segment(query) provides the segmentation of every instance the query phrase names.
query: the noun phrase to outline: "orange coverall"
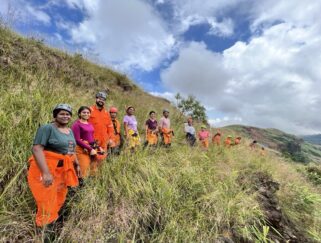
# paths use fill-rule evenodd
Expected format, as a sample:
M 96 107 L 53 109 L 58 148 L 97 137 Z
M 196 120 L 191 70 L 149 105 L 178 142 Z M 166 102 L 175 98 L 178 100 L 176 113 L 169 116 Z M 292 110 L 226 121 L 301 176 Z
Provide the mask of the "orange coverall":
M 113 143 L 111 146 L 112 147 L 116 147 L 120 145 L 121 139 L 120 134 L 121 126 L 120 122 L 116 119 L 113 121 L 111 122 L 114 122 L 113 129 L 114 127 L 114 135 L 112 139 Z M 115 129 L 116 127 L 116 131 Z
M 105 152 L 107 149 L 107 142 L 114 137 L 114 130 L 110 115 L 104 108 L 100 111 L 95 105 L 89 108 L 91 108 L 91 115 L 88 121 L 89 122 L 93 125 L 94 129 L 94 139 L 97 140 L 99 146 L 103 148 Z M 106 154 L 105 157 L 107 156 Z
M 156 145 L 158 140 L 158 138 L 157 133 L 149 129 L 147 129 L 147 140 L 149 145 Z
M 230 147 L 232 142 L 231 139 L 232 138 L 227 137 L 224 142 L 224 144 L 226 147 Z
M 234 145 L 236 145 L 240 144 L 241 139 L 239 138 L 235 138 Z
M 221 141 L 221 134 L 218 133 L 214 135 L 212 139 L 213 144 L 216 145 L 220 145 Z
M 68 190 L 68 186 L 74 187 L 78 185 L 78 180 L 76 172 L 73 164 L 76 159 L 75 155 L 64 155 L 49 151 L 44 151 L 46 162 L 51 174 L 53 177 L 53 182 L 51 186 L 45 187 L 42 181 L 42 175 L 33 155 L 29 159 L 30 166 L 28 172 L 28 183 L 31 191 L 35 199 L 37 205 L 36 224 L 38 226 L 43 226 L 51 223 L 58 219 L 58 213 L 65 201 Z M 59 160 L 63 160 L 63 164 L 61 167 L 57 167 Z
M 172 129 L 164 128 L 161 129 L 161 130 L 163 134 L 164 143 L 165 145 L 170 144 L 171 144 L 172 133 Z

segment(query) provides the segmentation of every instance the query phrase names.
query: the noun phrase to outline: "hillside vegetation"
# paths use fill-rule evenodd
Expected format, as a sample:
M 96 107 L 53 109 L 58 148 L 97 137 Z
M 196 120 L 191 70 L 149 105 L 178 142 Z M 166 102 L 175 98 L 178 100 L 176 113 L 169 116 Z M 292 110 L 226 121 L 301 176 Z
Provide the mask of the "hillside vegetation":
M 256 140 L 264 146 L 270 149 L 281 152 L 285 156 L 290 158 L 295 161 L 304 163 L 313 162 L 321 163 L 321 146 L 316 145 L 306 141 L 302 138 L 283 132 L 277 129 L 263 129 L 255 127 L 246 126 L 238 125 L 232 125 L 230 126 L 224 127 L 223 131 L 227 133 L 238 134 L 253 140 Z
M 318 145 L 321 145 L 321 134 L 316 134 L 314 135 L 308 135 L 302 136 L 302 140 L 303 139 L 307 142 Z
M 173 242 L 321 242 L 321 176 L 318 166 L 308 167 L 271 153 L 262 156 L 259 151 L 249 149 L 247 139 L 240 145 L 229 149 L 222 147 L 212 147 L 206 152 L 197 147 L 191 149 L 184 143 L 182 127 L 184 117 L 167 101 L 146 94 L 123 75 L 106 68 L 95 65 L 85 60 L 79 55 L 70 55 L 44 46 L 41 42 L 33 39 L 25 39 L 6 29 L 0 28 L 0 165 L 0 242 L 40 242 L 46 239 L 55 242 L 106 242 L 110 241 Z M 170 108 L 175 138 L 171 149 L 142 150 L 133 155 L 126 153 L 105 162 L 98 176 L 89 179 L 84 187 L 75 191 L 69 199 L 65 208 L 64 222 L 51 229 L 38 230 L 34 224 L 35 204 L 26 182 L 27 160 L 31 153 L 32 140 L 38 125 L 51 121 L 51 110 L 58 102 L 71 103 L 75 110 L 81 105 L 90 105 L 94 102 L 93 95 L 100 89 L 109 89 L 108 105 L 114 105 L 120 108 L 120 118 L 124 115 L 124 106 L 129 105 L 136 107 L 136 115 L 139 122 L 141 131 L 149 110 L 156 110 L 159 115 L 164 107 Z

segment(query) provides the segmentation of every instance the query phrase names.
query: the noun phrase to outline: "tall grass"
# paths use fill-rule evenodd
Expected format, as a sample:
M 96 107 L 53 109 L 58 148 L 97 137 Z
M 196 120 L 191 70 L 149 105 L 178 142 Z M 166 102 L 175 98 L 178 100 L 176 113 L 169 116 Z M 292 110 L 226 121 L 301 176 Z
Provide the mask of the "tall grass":
M 0 157 L 0 241 L 20 242 L 42 241 L 46 234 L 38 231 L 34 223 L 35 211 L 35 204 L 26 182 L 27 160 L 31 153 L 32 140 L 38 126 L 51 121 L 51 110 L 58 103 L 69 103 L 76 109 L 82 105 L 91 105 L 94 101 L 93 96 L 97 90 L 109 88 L 108 106 L 113 105 L 119 108 L 119 117 L 123 117 L 126 106 L 131 105 L 135 107 L 141 133 L 149 110 L 156 110 L 159 118 L 163 108 L 170 108 L 172 123 L 176 133 L 171 149 L 140 150 L 135 154 L 124 153 L 120 156 L 105 162 L 98 175 L 87 180 L 85 187 L 78 191 L 69 201 L 67 206 L 71 211 L 63 226 L 51 239 L 56 242 L 113 241 L 184 242 L 211 242 L 223 237 L 253 241 L 269 240 L 269 229 L 262 211 L 250 184 L 240 185 L 239 176 L 261 172 L 268 173 L 282 185 L 278 195 L 282 209 L 296 225 L 312 239 L 317 240 L 321 239 L 320 192 L 319 188 L 308 182 L 292 164 L 274 155 L 261 156 L 244 145 L 230 149 L 211 147 L 209 151 L 204 152 L 198 148 L 190 148 L 184 143 L 183 124 L 184 118 L 169 103 L 146 94 L 135 86 L 130 92 L 124 92 L 121 85 L 127 82 L 132 85 L 124 76 L 113 71 L 89 63 L 80 56 L 72 57 L 60 52 L 46 48 L 35 40 L 25 40 L 4 29 L 0 29 L 0 58 L 11 58 L 9 63 L 0 63 Z

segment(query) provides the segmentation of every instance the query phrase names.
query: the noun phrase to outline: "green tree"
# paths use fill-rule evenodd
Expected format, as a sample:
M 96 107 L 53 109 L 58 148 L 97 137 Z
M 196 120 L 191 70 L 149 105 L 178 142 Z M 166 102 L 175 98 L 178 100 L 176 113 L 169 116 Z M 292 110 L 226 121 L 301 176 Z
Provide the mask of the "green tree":
M 179 104 L 182 98 L 183 97 L 179 94 L 181 93 L 178 93 L 175 95 L 176 103 L 177 108 Z
M 177 101 L 177 106 L 183 114 L 187 116 L 191 116 L 192 118 L 204 123 L 208 124 L 207 121 L 206 111 L 205 107 L 194 97 L 195 96 L 189 95 L 185 100 L 178 92 L 175 97 Z

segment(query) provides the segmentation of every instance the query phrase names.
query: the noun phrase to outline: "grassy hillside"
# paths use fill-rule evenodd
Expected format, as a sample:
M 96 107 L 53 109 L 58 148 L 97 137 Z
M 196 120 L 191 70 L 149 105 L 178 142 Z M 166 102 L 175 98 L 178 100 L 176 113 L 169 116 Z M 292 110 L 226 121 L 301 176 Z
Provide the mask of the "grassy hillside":
M 306 163 L 314 161 L 315 162 L 321 162 L 321 146 L 304 141 L 302 138 L 289 134 L 283 132 L 277 129 L 263 129 L 255 127 L 236 125 L 232 125 L 223 128 L 222 130 L 226 133 L 239 134 L 243 136 L 252 140 L 257 140 L 261 144 L 269 148 L 270 149 L 278 151 L 282 153 L 286 156 L 296 161 Z
M 167 101 L 146 94 L 123 75 L 84 60 L 80 55 L 70 56 L 57 50 L 49 49 L 36 40 L 25 39 L 5 29 L 0 29 L 0 181 L 0 242 L 40 242 L 47 237 L 53 242 L 105 242 L 109 241 L 172 242 L 269 242 L 278 240 L 280 242 L 314 242 L 321 241 L 321 169 L 317 165 L 307 167 L 300 164 L 295 164 L 274 154 L 261 155 L 259 151 L 249 149 L 246 143 L 230 149 L 211 147 L 207 153 L 196 147 L 192 149 L 186 146 L 183 139 L 184 135 L 182 130 L 183 118 Z M 176 134 L 172 149 L 142 150 L 134 155 L 123 154 L 106 162 L 98 176 L 87 181 L 85 187 L 78 191 L 67 201 L 64 222 L 55 228 L 40 230 L 34 226 L 35 204 L 26 182 L 27 160 L 31 153 L 32 140 L 38 125 L 51 121 L 51 110 L 54 105 L 60 102 L 70 103 L 76 110 L 80 105 L 91 105 L 94 101 L 93 97 L 96 91 L 107 88 L 110 92 L 108 104 L 120 107 L 120 116 L 124 116 L 124 106 L 129 105 L 135 106 L 141 131 L 149 110 L 153 109 L 160 113 L 164 107 L 170 108 L 172 121 Z

